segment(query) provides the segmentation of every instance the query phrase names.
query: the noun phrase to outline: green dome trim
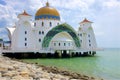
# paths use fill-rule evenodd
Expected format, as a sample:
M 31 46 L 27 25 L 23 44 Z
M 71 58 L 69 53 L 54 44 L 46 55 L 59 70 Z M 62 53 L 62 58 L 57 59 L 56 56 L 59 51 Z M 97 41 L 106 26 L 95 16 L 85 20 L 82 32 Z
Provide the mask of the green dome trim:
M 77 47 L 79 48 L 80 46 L 80 41 L 78 36 L 77 35 L 75 30 L 69 25 L 65 23 L 60 25 L 59 25 L 55 27 L 48 32 L 44 38 L 42 43 L 42 47 L 45 48 L 49 47 L 50 42 L 55 35 L 62 32 L 67 32 L 73 39 L 76 46 Z

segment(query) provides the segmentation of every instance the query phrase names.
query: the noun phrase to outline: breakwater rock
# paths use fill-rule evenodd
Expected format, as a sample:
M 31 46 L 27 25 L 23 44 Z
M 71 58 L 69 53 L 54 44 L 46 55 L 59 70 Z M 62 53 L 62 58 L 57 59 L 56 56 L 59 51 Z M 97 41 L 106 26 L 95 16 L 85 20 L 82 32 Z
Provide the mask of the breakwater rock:
M 75 73 L 72 73 L 68 71 L 61 70 L 55 67 L 48 67 L 41 65 L 35 64 L 25 63 L 18 60 L 14 60 L 7 57 L 5 57 L 1 55 L 0 56 L 0 80 L 101 80 L 103 79 L 99 79 L 92 77 L 90 77 L 88 76 Z

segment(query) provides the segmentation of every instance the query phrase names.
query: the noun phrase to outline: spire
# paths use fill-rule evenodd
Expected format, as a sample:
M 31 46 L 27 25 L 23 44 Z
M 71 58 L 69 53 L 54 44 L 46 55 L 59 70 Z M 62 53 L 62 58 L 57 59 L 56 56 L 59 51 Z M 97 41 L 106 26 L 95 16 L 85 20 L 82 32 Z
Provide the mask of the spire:
M 20 15 L 32 16 L 30 15 L 29 15 L 24 9 L 24 12 Z
M 24 9 L 23 15 L 28 15 L 28 14 Z
M 29 15 L 24 9 L 24 12 L 18 15 L 20 15 L 30 16 L 32 15 Z
M 49 3 L 48 0 L 47 0 L 46 5 L 48 7 L 49 7 Z
M 79 23 L 85 23 L 86 22 L 93 23 L 85 18 L 82 22 Z

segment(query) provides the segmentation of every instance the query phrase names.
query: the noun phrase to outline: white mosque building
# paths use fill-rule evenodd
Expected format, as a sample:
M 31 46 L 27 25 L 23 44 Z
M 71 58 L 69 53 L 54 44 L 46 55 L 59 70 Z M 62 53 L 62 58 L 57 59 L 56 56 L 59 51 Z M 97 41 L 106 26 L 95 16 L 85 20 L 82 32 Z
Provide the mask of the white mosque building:
M 4 42 L 3 45 L 3 49 L 2 51 L 4 54 L 9 53 L 15 53 L 13 54 L 22 53 L 26 53 L 43 54 L 53 54 L 58 53 L 60 57 L 61 54 L 66 54 L 89 55 L 93 55 L 96 53 L 97 47 L 95 36 L 92 26 L 92 22 L 86 19 L 86 18 L 81 22 L 77 32 L 70 25 L 66 23 L 62 23 L 61 21 L 59 12 L 54 8 L 50 6 L 48 2 L 47 1 L 46 5 L 38 10 L 35 15 L 35 19 L 33 23 L 31 20 L 32 16 L 25 11 L 17 16 L 19 20 L 16 23 L 14 27 L 7 27 L 8 35 L 10 42 L 8 46 L 5 46 Z M 34 26 L 33 24 L 34 22 Z

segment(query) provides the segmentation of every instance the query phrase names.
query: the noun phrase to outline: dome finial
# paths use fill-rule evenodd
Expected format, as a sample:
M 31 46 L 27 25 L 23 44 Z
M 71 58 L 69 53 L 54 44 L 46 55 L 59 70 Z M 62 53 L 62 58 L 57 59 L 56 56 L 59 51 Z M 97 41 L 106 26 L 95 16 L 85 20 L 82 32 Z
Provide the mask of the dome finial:
M 48 0 L 47 0 L 46 5 L 48 8 L 49 4 Z

